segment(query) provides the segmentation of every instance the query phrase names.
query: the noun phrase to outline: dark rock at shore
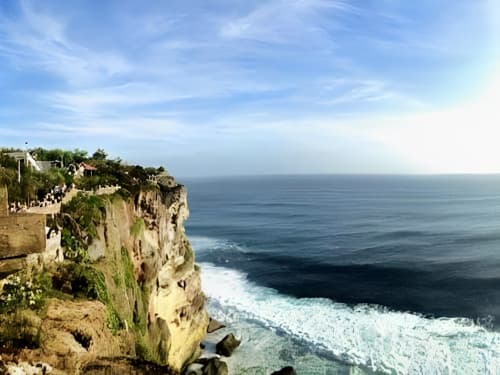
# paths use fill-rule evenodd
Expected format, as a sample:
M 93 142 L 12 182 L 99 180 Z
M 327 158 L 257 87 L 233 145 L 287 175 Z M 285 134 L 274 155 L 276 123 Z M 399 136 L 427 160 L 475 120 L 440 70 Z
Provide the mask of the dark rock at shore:
M 203 365 L 203 366 L 207 364 L 210 358 L 202 357 L 199 358 L 194 361 L 194 363 Z
M 237 340 L 233 333 L 226 335 L 220 342 L 216 344 L 216 353 L 227 357 L 231 356 L 231 355 L 236 348 L 240 345 L 241 341 Z
M 210 318 L 209 324 L 207 328 L 207 333 L 212 333 L 222 328 L 223 328 L 227 327 L 222 323 L 214 319 Z
M 290 366 L 287 366 L 278 371 L 273 372 L 271 375 L 297 375 L 297 374 L 294 368 Z
M 218 358 L 217 357 L 213 357 L 208 360 L 206 364 L 203 368 L 203 375 L 228 375 L 228 367 L 226 362 L 222 361 Z
M 193 363 L 189 365 L 184 372 L 184 375 L 202 375 L 203 373 L 203 365 L 198 363 Z
M 124 357 L 112 357 L 108 358 L 99 358 L 84 365 L 82 369 L 82 374 L 95 375 L 99 375 L 103 374 L 110 375 L 121 375 L 125 374 L 146 375 L 153 374 L 172 375 L 178 373 L 171 368 L 172 367 L 159 365 L 155 363 L 136 358 Z

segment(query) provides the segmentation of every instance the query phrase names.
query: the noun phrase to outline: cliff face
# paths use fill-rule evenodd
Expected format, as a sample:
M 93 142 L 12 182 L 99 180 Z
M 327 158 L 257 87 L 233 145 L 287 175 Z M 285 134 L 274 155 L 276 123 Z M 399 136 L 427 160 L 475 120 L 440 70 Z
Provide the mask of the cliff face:
M 184 222 L 188 216 L 186 192 L 182 186 L 164 191 L 141 192 L 135 200 L 133 206 L 123 201 L 112 203 L 107 210 L 105 225 L 99 229 L 102 233 L 92 247 L 91 254 L 99 257 L 98 249 L 106 249 L 107 253 L 103 257 L 108 257 L 110 253 L 117 259 L 126 248 L 132 263 L 135 279 L 148 297 L 146 314 L 145 318 L 149 336 L 149 343 L 154 355 L 176 369 L 180 369 L 185 362 L 198 354 L 199 345 L 205 334 L 208 323 L 208 316 L 204 308 L 205 299 L 201 289 L 199 268 L 195 266 L 193 251 L 184 231 Z M 134 314 L 140 314 L 140 308 L 136 302 L 132 309 L 132 319 Z
M 89 265 L 72 263 L 63 265 L 44 265 L 44 269 L 49 269 L 57 289 L 56 298 L 49 298 L 44 311 L 33 314 L 31 310 L 22 311 L 24 327 L 36 331 L 40 341 L 40 348 L 24 349 L 18 355 L 18 360 L 43 361 L 58 369 L 75 373 L 113 367 L 114 359 L 121 361 L 121 368 L 139 370 L 125 358 L 138 358 L 168 366 L 174 371 L 180 371 L 184 365 L 199 354 L 201 342 L 206 332 L 208 316 L 204 308 L 205 298 L 201 290 L 199 269 L 194 263 L 194 254 L 185 233 L 183 224 L 188 216 L 186 191 L 182 186 L 141 192 L 135 198 L 124 199 L 116 195 L 104 198 L 103 218 L 96 228 L 96 233 L 87 250 L 92 261 Z M 95 298 L 83 299 L 78 291 L 83 288 L 86 293 L 91 290 Z M 60 292 L 73 295 L 71 297 L 57 296 Z M 20 319 L 10 316 L 3 319 Z

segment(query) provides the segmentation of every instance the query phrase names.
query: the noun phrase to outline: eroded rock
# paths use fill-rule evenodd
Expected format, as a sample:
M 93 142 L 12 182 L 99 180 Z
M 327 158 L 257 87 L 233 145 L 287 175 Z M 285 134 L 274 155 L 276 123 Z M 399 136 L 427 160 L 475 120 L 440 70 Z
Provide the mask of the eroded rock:
M 189 365 L 185 371 L 184 374 L 187 375 L 202 375 L 203 373 L 203 365 L 198 363 L 194 363 L 190 365 Z
M 297 375 L 297 374 L 294 368 L 290 366 L 286 366 L 280 370 L 274 372 L 270 375 Z
M 237 340 L 233 333 L 226 335 L 216 346 L 216 353 L 227 357 L 231 356 L 234 350 L 240 345 L 241 341 Z
M 212 318 L 210 318 L 209 324 L 207 328 L 207 333 L 212 333 L 218 330 L 226 327 L 224 324 Z
M 228 367 L 226 362 L 222 361 L 218 358 L 217 357 L 213 357 L 208 360 L 206 364 L 203 368 L 203 370 L 202 374 L 205 375 L 228 375 Z

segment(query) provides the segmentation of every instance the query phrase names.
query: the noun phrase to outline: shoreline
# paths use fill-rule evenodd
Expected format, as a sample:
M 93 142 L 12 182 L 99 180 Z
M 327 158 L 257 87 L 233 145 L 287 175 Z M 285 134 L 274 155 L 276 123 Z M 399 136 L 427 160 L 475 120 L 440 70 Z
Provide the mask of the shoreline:
M 224 334 L 232 331 L 243 343 L 234 353 L 229 366 L 237 373 L 259 373 L 291 365 L 300 373 L 311 374 L 324 373 L 323 368 L 335 368 L 338 374 L 351 373 L 366 374 L 394 372 L 399 373 L 426 373 L 451 369 L 460 373 L 474 373 L 485 367 L 492 373 L 500 369 L 500 360 L 495 353 L 500 352 L 500 333 L 490 331 L 468 319 L 452 318 L 429 319 L 412 313 L 391 311 L 382 307 L 363 305 L 352 307 L 323 299 L 297 299 L 249 282 L 242 272 L 201 262 L 202 272 L 202 286 L 208 298 L 207 308 L 209 315 L 229 326 L 213 337 L 205 337 L 205 341 L 213 343 Z M 311 372 L 307 369 L 317 369 Z

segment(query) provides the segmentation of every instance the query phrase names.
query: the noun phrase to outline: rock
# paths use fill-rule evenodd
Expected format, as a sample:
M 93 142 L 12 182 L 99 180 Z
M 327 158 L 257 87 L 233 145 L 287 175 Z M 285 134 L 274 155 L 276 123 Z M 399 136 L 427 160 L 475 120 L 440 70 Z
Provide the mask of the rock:
M 177 372 L 173 371 L 169 366 L 159 365 L 155 363 L 137 358 L 133 358 L 127 356 L 123 357 L 101 357 L 86 363 L 81 370 L 80 374 L 91 375 L 100 375 L 107 374 L 112 375 L 121 374 L 125 375 L 130 374 L 139 375 L 162 374 L 176 374 Z M 73 374 L 76 372 L 68 371 L 63 374 Z M 58 372 L 54 374 L 62 374 Z
M 226 363 L 227 362 L 222 361 L 218 358 L 216 357 L 212 357 L 214 358 L 209 359 L 207 363 L 203 368 L 203 375 L 228 375 L 228 367 Z
M 196 359 L 194 363 L 201 364 L 203 366 L 205 366 L 208 362 L 210 359 L 211 358 L 201 357 L 197 359 Z
M 34 365 L 27 362 L 21 361 L 16 364 L 12 363 L 8 365 L 4 368 L 5 372 L 0 372 L 0 374 L 21 375 L 39 375 L 52 374 L 53 369 L 50 365 L 43 363 L 37 363 Z
M 278 371 L 273 372 L 271 375 L 297 375 L 297 374 L 293 367 L 289 366 L 287 366 Z
M 202 375 L 203 373 L 203 366 L 202 364 L 194 363 L 188 366 L 184 373 L 186 375 Z
M 226 335 L 216 346 L 216 353 L 220 355 L 223 355 L 229 357 L 238 346 L 240 345 L 241 341 L 237 340 L 234 335 L 233 333 Z
M 220 322 L 212 318 L 210 318 L 209 324 L 207 328 L 207 333 L 212 333 L 222 328 L 225 328 L 226 326 Z

